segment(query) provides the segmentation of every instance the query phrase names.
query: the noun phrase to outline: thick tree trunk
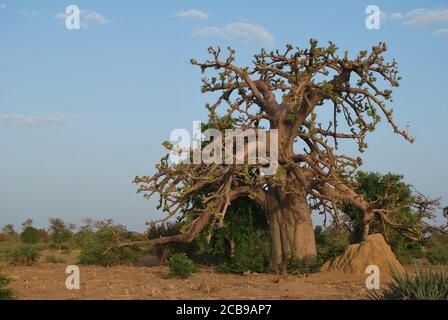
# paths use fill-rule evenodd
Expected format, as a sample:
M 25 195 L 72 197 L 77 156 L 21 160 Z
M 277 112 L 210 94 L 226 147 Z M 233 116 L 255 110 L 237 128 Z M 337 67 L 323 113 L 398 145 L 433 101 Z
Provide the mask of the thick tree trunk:
M 267 213 L 271 236 L 271 251 L 272 265 L 275 272 L 281 274 L 286 273 L 286 269 L 287 263 L 290 258 L 295 257 L 307 261 L 313 261 L 316 257 L 316 246 L 311 217 L 311 213 L 305 196 L 301 197 L 297 195 L 291 194 L 286 195 L 277 189 L 273 189 L 268 193 L 267 200 Z

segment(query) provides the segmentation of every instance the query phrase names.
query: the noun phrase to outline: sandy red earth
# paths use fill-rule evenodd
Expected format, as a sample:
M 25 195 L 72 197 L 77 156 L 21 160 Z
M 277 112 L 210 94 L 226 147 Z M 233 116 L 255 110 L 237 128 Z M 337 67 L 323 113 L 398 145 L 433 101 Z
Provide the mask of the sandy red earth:
M 243 275 L 225 274 L 204 267 L 187 279 L 167 278 L 168 268 L 163 266 L 147 267 L 121 266 L 108 268 L 97 266 L 80 266 L 80 290 L 68 290 L 65 285 L 67 274 L 65 273 L 67 265 L 76 264 L 77 253 L 73 252 L 69 255 L 61 255 L 65 262 L 60 264 L 42 263 L 29 267 L 21 266 L 8 266 L 3 270 L 12 280 L 10 287 L 14 290 L 18 299 L 173 299 L 323 299 L 336 299 L 340 300 L 353 299 L 366 299 L 367 290 L 364 285 L 367 275 L 356 275 L 334 272 L 323 272 L 312 274 L 308 276 L 292 276 L 280 277 L 269 274 L 247 274 Z M 383 284 L 387 280 L 382 278 Z
M 42 263 L 30 267 L 22 266 L 8 266 L 3 270 L 12 280 L 10 287 L 15 291 L 17 299 L 193 299 L 362 299 L 366 298 L 365 280 L 368 275 L 353 275 L 331 272 L 323 272 L 306 276 L 292 276 L 280 277 L 268 274 L 248 274 L 244 275 L 224 274 L 204 267 L 187 279 L 167 278 L 168 268 L 163 266 L 147 267 L 121 266 L 108 268 L 97 266 L 80 266 L 80 290 L 68 290 L 65 285 L 67 274 L 65 273 L 67 265 L 76 264 L 77 253 L 73 252 L 69 255 L 61 256 L 66 262 L 60 264 Z
M 68 290 L 65 286 L 65 265 L 42 264 L 34 267 L 15 267 L 5 270 L 12 280 L 11 287 L 16 293 L 18 299 L 362 299 L 365 294 L 363 276 L 350 276 L 334 273 L 325 273 L 313 274 L 308 277 L 290 276 L 282 279 L 272 275 L 259 274 L 241 275 L 223 274 L 204 269 L 187 279 L 166 278 L 167 268 L 163 267 L 133 267 L 121 266 L 109 268 L 94 266 L 80 266 L 81 284 L 80 290 Z

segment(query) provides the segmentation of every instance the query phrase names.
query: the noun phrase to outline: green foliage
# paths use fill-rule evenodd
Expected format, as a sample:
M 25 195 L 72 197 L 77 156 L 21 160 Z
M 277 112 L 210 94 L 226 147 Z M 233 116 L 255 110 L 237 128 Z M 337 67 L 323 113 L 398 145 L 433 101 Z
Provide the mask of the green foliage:
M 6 237 L 17 237 L 18 235 L 14 228 L 15 227 L 11 224 L 6 224 L 2 229 L 2 234 Z
M 184 278 L 188 278 L 192 273 L 197 272 L 198 269 L 192 260 L 184 253 L 176 253 L 171 256 L 167 261 L 169 268 L 169 275 L 171 276 Z
M 71 239 L 73 235 L 70 229 L 68 228 L 63 220 L 58 218 L 52 218 L 51 220 L 50 218 L 49 235 L 50 241 L 55 244 L 55 245 L 59 250 L 64 243 L 68 243 Z
M 65 263 L 65 262 L 66 261 L 61 258 L 57 257 L 54 255 L 49 255 L 45 257 L 45 261 L 48 263 L 52 263 L 56 264 Z
M 361 172 L 357 174 L 356 180 L 358 185 L 356 189 L 357 193 L 363 196 L 365 200 L 389 211 L 389 215 L 393 221 L 399 224 L 414 224 L 418 223 L 420 218 L 418 214 L 412 210 L 413 191 L 411 186 L 403 181 L 404 176 L 390 173 L 384 174 L 373 172 Z M 370 233 L 383 233 L 389 244 L 399 260 L 403 263 L 411 263 L 415 259 L 422 257 L 423 253 L 421 243 L 415 240 L 410 240 L 394 229 L 383 225 L 376 215 L 370 225 Z M 348 214 L 352 225 L 352 232 L 350 242 L 355 243 L 362 241 L 363 221 L 363 215 L 359 210 L 351 206 L 343 206 L 343 211 Z
M 224 260 L 220 265 L 220 270 L 224 272 L 238 273 L 251 272 L 263 273 L 270 271 L 270 247 L 269 238 L 266 238 L 266 232 L 262 230 L 252 230 L 250 233 L 246 234 L 246 238 L 240 242 L 236 243 L 236 244 L 233 256 Z
M 324 228 L 320 226 L 316 226 L 315 231 L 316 244 L 317 248 L 318 258 L 317 257 L 318 263 L 322 264 L 326 261 L 340 255 L 348 246 L 350 237 L 348 233 L 341 230 L 337 228 Z
M 266 272 L 269 270 L 270 248 L 270 239 L 268 227 L 265 214 L 259 207 L 249 200 L 244 198 L 238 200 L 232 204 L 225 217 L 223 227 L 215 230 L 209 240 L 207 232 L 202 232 L 197 240 L 198 254 L 207 262 L 213 262 L 219 265 L 221 270 L 225 272 L 241 273 L 248 272 Z
M 412 241 L 402 236 L 398 235 L 392 239 L 388 239 L 390 243 L 392 249 L 400 263 L 405 264 L 410 264 L 414 263 L 416 259 L 424 258 L 424 252 L 423 252 L 421 243 L 418 241 Z
M 84 242 L 86 238 L 94 233 L 94 226 L 95 224 L 93 219 L 89 218 L 85 218 L 81 221 L 84 223 L 80 226 L 78 232 L 74 233 L 74 234 L 71 240 L 71 246 L 76 248 L 80 248 Z
M 448 265 L 448 235 L 440 235 L 438 236 L 434 235 L 429 238 L 425 243 L 427 252 L 426 251 L 426 256 L 430 263 L 436 265 Z
M 192 257 L 196 257 L 197 253 L 196 242 L 194 241 L 190 243 L 178 242 L 174 242 L 161 245 L 158 245 L 154 247 L 155 254 L 162 260 L 167 257 L 173 254 L 183 252 Z M 178 222 L 165 222 L 167 223 L 153 224 L 149 226 L 146 232 L 146 237 L 149 239 L 155 239 L 157 238 L 171 236 L 179 234 L 181 231 L 181 224 Z
M 20 235 L 21 241 L 26 244 L 34 244 L 40 241 L 40 234 L 39 230 L 31 226 L 26 226 L 23 231 Z
M 134 240 L 131 232 L 127 231 L 125 227 L 120 225 L 113 225 L 111 220 L 100 223 L 98 230 L 94 233 L 87 236 L 81 248 L 81 251 L 78 259 L 81 264 L 96 264 L 106 266 L 111 266 L 135 263 L 138 257 L 138 249 L 134 248 L 111 248 L 112 245 L 121 242 Z
M 10 300 L 14 299 L 14 295 L 13 291 L 7 286 L 10 284 L 10 279 L 4 275 L 2 274 L 0 274 L 0 300 Z
M 321 263 L 321 259 L 317 259 L 316 261 L 308 261 L 295 257 L 293 257 L 288 260 L 287 265 L 287 271 L 289 274 L 296 275 L 305 275 L 318 272 L 320 271 Z
M 18 246 L 10 253 L 10 263 L 14 265 L 25 265 L 29 266 L 35 264 L 37 261 L 40 255 L 39 253 L 33 245 L 27 244 L 22 244 Z
M 177 253 L 185 253 L 195 261 L 201 263 L 211 265 L 218 265 L 220 270 L 224 272 L 240 273 L 249 272 L 267 272 L 269 268 L 270 246 L 270 239 L 268 227 L 264 212 L 249 199 L 239 199 L 230 206 L 224 220 L 223 227 L 215 229 L 210 236 L 207 227 L 192 243 L 172 243 L 155 246 L 156 254 L 162 259 L 167 256 Z M 151 239 L 178 234 L 181 230 L 182 224 L 178 222 L 169 222 L 161 224 L 151 225 L 146 232 L 147 237 Z
M 415 277 L 408 274 L 401 275 L 396 269 L 391 269 L 392 276 L 394 281 L 388 285 L 386 289 L 381 293 L 373 292 L 369 293 L 369 298 L 376 300 L 448 300 L 448 274 L 444 271 L 425 271 L 418 267 Z

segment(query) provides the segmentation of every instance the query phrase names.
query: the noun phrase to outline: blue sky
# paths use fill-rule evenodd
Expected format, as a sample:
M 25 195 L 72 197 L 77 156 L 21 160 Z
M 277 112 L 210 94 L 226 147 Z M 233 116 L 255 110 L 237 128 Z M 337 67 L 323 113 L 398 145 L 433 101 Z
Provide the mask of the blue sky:
M 145 221 L 159 217 L 153 201 L 148 201 L 135 194 L 136 188 L 131 182 L 134 176 L 153 173 L 153 166 L 163 154 L 161 144 L 175 128 L 191 128 L 193 120 L 203 120 L 206 116 L 203 105 L 212 98 L 199 93 L 201 73 L 187 62 L 192 58 L 204 59 L 209 45 L 230 46 L 237 50 L 237 63 L 244 65 L 250 63 L 250 57 L 262 47 L 282 48 L 287 42 L 304 47 L 310 38 L 317 38 L 322 44 L 330 40 L 352 53 L 369 48 L 380 41 L 386 41 L 389 46 L 388 56 L 397 58 L 403 80 L 395 93 L 393 106 L 397 122 L 402 125 L 410 124 L 411 132 L 418 139 L 412 146 L 394 134 L 389 126 L 383 125 L 367 140 L 369 148 L 363 156 L 365 170 L 401 172 L 417 190 L 434 197 L 442 196 L 444 206 L 448 205 L 448 149 L 446 141 L 448 59 L 448 4 L 444 1 L 283 1 L 234 1 L 225 2 L 195 1 L 42 0 L 38 1 L 0 0 L 0 224 L 13 223 L 18 226 L 28 218 L 32 218 L 37 226 L 46 226 L 49 217 L 61 217 L 70 222 L 79 223 L 84 216 L 96 219 L 111 218 L 136 230 L 143 230 Z M 77 4 L 82 11 L 80 30 L 67 30 L 61 16 L 67 5 Z M 365 26 L 365 8 L 373 3 L 383 11 L 380 30 L 368 30 Z

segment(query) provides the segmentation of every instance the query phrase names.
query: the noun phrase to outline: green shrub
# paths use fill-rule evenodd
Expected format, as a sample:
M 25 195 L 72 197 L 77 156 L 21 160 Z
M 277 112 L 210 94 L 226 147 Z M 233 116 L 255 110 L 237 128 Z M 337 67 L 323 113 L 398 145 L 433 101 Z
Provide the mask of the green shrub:
M 208 264 L 212 263 L 217 264 L 222 272 L 242 273 L 247 272 L 256 272 L 261 273 L 270 271 L 270 238 L 269 229 L 264 211 L 257 205 L 248 199 L 243 198 L 234 202 L 229 208 L 224 220 L 223 228 L 215 229 L 209 240 L 208 230 L 203 231 L 195 242 L 197 245 L 197 256 L 201 262 Z
M 52 243 L 52 245 L 56 247 L 58 250 L 63 250 L 63 246 L 65 247 L 69 246 L 67 244 L 71 240 L 73 235 L 72 231 L 68 228 L 63 220 L 58 218 L 51 218 L 50 220 L 49 233 L 49 238 Z
M 367 202 L 380 204 L 382 209 L 387 209 L 393 222 L 406 225 L 419 225 L 421 217 L 417 210 L 414 210 L 413 205 L 415 194 L 412 186 L 405 182 L 402 175 L 390 173 L 384 174 L 373 172 L 365 172 L 359 171 L 356 177 L 357 186 L 356 192 L 364 197 Z M 382 233 L 385 237 L 392 250 L 400 261 L 405 264 L 411 263 L 416 259 L 422 258 L 423 254 L 420 241 L 409 239 L 403 236 L 402 232 L 388 226 L 384 226 L 380 218 L 375 215 L 370 223 L 370 234 Z M 351 230 L 350 243 L 358 243 L 362 241 L 363 227 L 363 215 L 360 210 L 350 205 L 345 205 L 341 207 L 343 212 L 347 214 L 351 221 Z
M 48 244 L 40 242 L 40 243 L 33 244 L 34 248 L 38 251 L 43 251 L 47 249 L 48 249 L 49 245 L 48 247 Z
M 91 229 L 83 228 L 73 235 L 72 239 L 71 240 L 71 247 L 76 248 L 81 248 L 84 243 L 85 239 L 92 235 L 94 233 Z
M 13 289 L 8 288 L 9 282 L 10 284 L 10 279 L 7 277 L 1 274 L 0 275 L 0 300 L 10 300 L 14 299 L 14 294 L 12 290 Z
M 39 230 L 31 226 L 27 226 L 20 235 L 21 241 L 26 244 L 34 244 L 40 241 L 40 234 Z
M 124 226 L 114 225 L 109 221 L 101 224 L 96 232 L 86 237 L 82 246 L 80 254 L 78 259 L 81 264 L 94 264 L 106 266 L 112 266 L 126 264 L 131 264 L 137 261 L 139 250 L 133 247 L 121 248 L 111 248 L 115 243 L 126 241 L 131 241 L 133 240 L 131 232 L 127 231 Z
M 270 271 L 270 244 L 266 232 L 259 230 L 253 230 L 244 236 L 239 238 L 239 242 L 236 243 L 233 255 L 226 259 L 219 265 L 219 269 L 223 272 L 239 273 L 250 272 L 264 273 Z
M 169 268 L 169 275 L 172 276 L 184 278 L 188 278 L 192 273 L 197 272 L 198 269 L 192 260 L 184 253 L 176 253 L 171 256 L 167 261 Z
M 427 251 L 426 252 L 426 256 L 428 260 L 431 264 L 438 265 L 448 265 L 448 235 L 442 235 L 440 236 L 433 236 L 427 241 L 426 246 Z
M 314 261 L 307 261 L 304 259 L 300 259 L 296 257 L 293 257 L 288 260 L 287 267 L 287 273 L 294 275 L 305 275 L 313 273 L 319 272 L 320 268 L 322 264 L 320 259 L 318 259 Z
M 165 244 L 153 246 L 153 253 L 156 254 L 161 261 L 164 261 L 166 257 L 168 257 L 175 253 L 179 253 L 183 252 L 192 257 L 197 258 L 198 254 L 197 242 L 195 241 L 189 243 L 181 242 L 173 242 Z M 168 222 L 156 224 L 151 224 L 146 231 L 146 237 L 149 239 L 158 239 L 156 238 L 171 236 L 179 234 L 181 231 L 181 224 L 177 222 L 168 221 Z
M 14 245 L 7 243 L 9 244 L 4 243 L 0 243 L 0 262 L 9 262 L 11 253 L 14 247 Z
M 191 243 L 172 243 L 155 246 L 154 250 L 161 260 L 177 253 L 185 253 L 194 261 L 202 264 L 219 266 L 220 271 L 233 273 L 256 272 L 261 273 L 270 271 L 270 239 L 269 230 L 264 211 L 250 200 L 243 198 L 232 203 L 228 210 L 222 227 L 215 229 L 210 236 L 208 227 Z M 152 239 L 179 234 L 183 226 L 180 222 L 170 222 L 161 224 L 151 225 L 146 232 L 147 238 Z
M 374 292 L 369 292 L 369 298 L 376 300 L 448 300 L 448 274 L 443 271 L 425 271 L 418 267 L 415 277 L 408 274 L 401 275 L 396 269 L 391 269 L 391 273 L 394 281 L 388 285 L 384 291 L 380 293 Z
M 61 258 L 57 257 L 54 255 L 49 255 L 45 257 L 45 261 L 48 263 L 52 263 L 56 264 L 65 263 L 65 262 L 66 261 Z
M 322 264 L 326 261 L 340 255 L 349 245 L 349 240 L 350 236 L 348 233 L 333 227 L 328 228 L 324 229 L 324 228 L 320 226 L 316 226 L 315 231 L 316 244 L 317 248 L 318 258 L 318 262 Z
M 35 248 L 33 245 L 27 244 L 24 244 L 20 245 L 11 252 L 10 257 L 10 263 L 16 265 L 25 265 L 29 266 L 32 265 L 37 262 L 38 259 L 40 254 L 39 253 Z

